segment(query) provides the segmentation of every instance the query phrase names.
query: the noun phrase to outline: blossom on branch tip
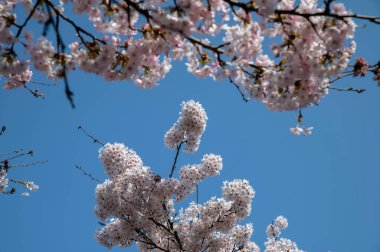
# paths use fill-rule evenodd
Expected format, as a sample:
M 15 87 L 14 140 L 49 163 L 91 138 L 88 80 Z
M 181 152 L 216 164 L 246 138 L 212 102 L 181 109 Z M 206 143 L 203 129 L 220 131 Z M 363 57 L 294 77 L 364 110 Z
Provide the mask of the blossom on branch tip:
M 0 169 L 0 193 L 4 192 L 8 186 L 8 182 L 9 182 L 7 178 L 7 172 L 5 170 L 1 169 Z
M 27 181 L 29 182 L 25 182 L 24 184 L 27 188 L 29 190 L 33 192 L 37 191 L 39 188 L 40 187 L 33 182 L 31 181 Z
M 122 174 L 125 170 L 130 169 L 134 167 L 141 167 L 143 164 L 141 159 L 134 150 L 128 148 L 123 144 L 117 143 L 111 144 L 107 143 L 104 147 L 99 150 L 99 159 L 103 161 L 105 168 L 106 174 L 111 177 L 113 177 Z
M 364 77 L 366 73 L 368 70 L 368 62 L 363 58 L 356 58 L 355 61 L 353 77 L 358 76 Z
M 156 86 L 171 69 L 173 60 L 185 61 L 188 71 L 198 77 L 210 77 L 215 80 L 225 79 L 236 85 L 246 101 L 252 98 L 264 104 L 268 109 L 276 111 L 291 111 L 318 104 L 322 98 L 328 94 L 328 89 L 331 79 L 345 72 L 356 49 L 356 44 L 353 38 L 356 27 L 353 19 L 358 18 L 377 23 L 377 18 L 357 15 L 347 10 L 343 4 L 325 0 L 325 5 L 319 6 L 317 1 L 302 0 L 298 1 L 259 0 L 244 2 L 219 0 L 201 1 L 177 1 L 173 2 L 157 0 L 141 1 L 107 1 L 87 0 L 60 1 L 56 4 L 49 0 L 44 2 L 49 8 L 39 8 L 40 2 L 11 0 L 0 4 L 0 43 L 2 59 L 0 63 L 0 74 L 6 78 L 6 89 L 21 87 L 21 83 L 30 80 L 31 74 L 19 72 L 11 65 L 21 59 L 18 47 L 26 47 L 25 63 L 29 59 L 35 69 L 44 73 L 47 77 L 55 80 L 67 77 L 68 72 L 77 69 L 102 76 L 106 81 L 118 81 L 127 80 L 142 88 L 151 88 Z M 26 30 L 26 25 L 32 17 L 48 25 L 52 17 L 57 18 L 57 27 L 54 31 L 59 40 L 56 46 L 47 35 L 34 39 L 31 32 Z M 67 15 L 66 6 L 72 7 L 74 13 L 79 15 L 86 14 L 90 25 L 97 31 L 88 30 Z M 363 76 L 368 70 L 368 63 L 360 58 L 356 60 L 352 76 Z M 69 50 L 65 50 L 63 29 L 58 24 L 67 23 L 76 33 L 68 43 Z M 16 5 L 22 5 L 26 12 L 33 14 L 25 20 L 25 25 L 17 25 L 23 23 L 15 13 Z M 187 151 L 195 151 L 199 143 L 198 138 L 194 136 L 188 136 Z M 266 37 L 275 39 L 278 43 L 271 47 L 269 53 L 263 48 Z M 174 127 L 168 138 L 177 138 L 178 128 Z M 175 140 L 170 140 L 168 144 L 171 149 L 179 143 Z M 24 34 L 24 38 L 20 39 L 20 34 Z M 274 59 L 269 58 L 273 52 Z
M 288 227 L 288 223 L 287 219 L 283 216 L 278 216 L 275 220 L 275 224 L 280 228 L 278 229 L 283 230 L 287 228 Z
M 309 127 L 307 128 L 303 128 L 303 134 L 306 136 L 308 136 L 312 134 L 312 129 L 313 131 L 314 127 Z
M 207 118 L 206 112 L 200 103 L 193 100 L 182 103 L 182 111 L 180 112 L 180 116 L 177 121 L 169 130 L 164 137 L 164 141 L 168 148 L 171 149 L 178 145 L 182 143 L 186 143 L 186 151 L 193 152 L 197 150 L 199 146 L 201 137 L 206 128 Z
M 302 128 L 298 126 L 297 126 L 293 128 L 290 128 L 290 132 L 294 135 L 298 135 L 297 136 L 302 134 L 303 132 L 303 128 Z
M 164 178 L 154 172 L 150 167 L 144 166 L 137 154 L 123 144 L 117 143 L 112 144 L 107 143 L 99 151 L 99 159 L 103 162 L 108 178 L 104 182 L 97 185 L 95 192 L 96 202 L 95 213 L 103 225 L 96 231 L 95 238 L 101 245 L 110 248 L 115 246 L 130 247 L 135 243 L 140 251 L 149 251 L 153 249 L 176 252 L 185 251 L 211 251 L 220 252 L 227 251 L 260 252 L 259 248 L 251 239 L 253 232 L 253 225 L 249 223 L 244 225 L 238 223 L 251 213 L 251 203 L 256 193 L 247 180 L 239 179 L 223 182 L 221 198 L 213 197 L 204 203 L 192 202 L 187 207 L 176 210 L 175 203 L 182 201 L 192 194 L 198 188 L 198 184 L 208 177 L 219 175 L 223 166 L 222 157 L 214 154 L 207 154 L 203 156 L 200 164 L 185 165 L 180 169 L 178 178 Z M 206 114 L 200 104 L 192 100 L 182 103 L 182 111 L 178 120 L 165 136 L 165 141 L 173 146 L 177 145 L 177 153 L 173 167 L 175 167 L 181 144 L 189 140 L 188 136 L 195 136 L 199 138 L 205 129 L 207 118 Z M 287 221 L 284 217 L 280 216 L 268 231 L 271 237 L 278 237 L 280 230 L 287 228 Z M 266 242 L 267 251 L 275 252 L 283 250 L 269 250 L 274 246 L 286 246 L 291 241 L 285 240 L 280 244 L 270 240 Z

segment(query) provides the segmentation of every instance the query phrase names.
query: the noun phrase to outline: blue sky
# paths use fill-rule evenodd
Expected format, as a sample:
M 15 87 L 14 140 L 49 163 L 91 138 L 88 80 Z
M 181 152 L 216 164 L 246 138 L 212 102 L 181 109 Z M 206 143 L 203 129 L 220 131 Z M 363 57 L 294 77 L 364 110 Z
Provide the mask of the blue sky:
M 127 82 L 117 83 L 107 83 L 99 77 L 78 72 L 69 75 L 77 108 L 73 111 L 65 98 L 62 83 L 55 87 L 43 87 L 46 100 L 37 100 L 24 90 L 0 91 L 0 125 L 7 125 L 7 131 L 0 138 L 0 153 L 20 148 L 31 149 L 35 152 L 34 157 L 21 160 L 26 162 L 48 159 L 48 164 L 14 169 L 8 174 L 11 178 L 35 181 L 41 189 L 29 197 L 0 195 L 2 221 L 0 231 L 1 252 L 27 252 L 108 251 L 97 243 L 93 237 L 98 224 L 93 210 L 95 203 L 94 191 L 96 183 L 81 174 L 74 166 L 79 165 L 102 180 L 106 178 L 101 164 L 97 158 L 99 146 L 94 144 L 76 128 L 80 125 L 103 142 L 123 142 L 137 152 L 143 159 L 144 163 L 163 176 L 168 176 L 175 153 L 167 149 L 163 142 L 163 135 L 177 119 L 181 102 L 190 99 L 198 100 L 204 106 L 209 118 L 199 151 L 194 154 L 181 153 L 179 164 L 198 163 L 205 153 L 214 153 L 223 156 L 224 167 L 220 176 L 208 179 L 200 185 L 200 202 L 204 202 L 212 196 L 220 196 L 222 181 L 237 178 L 247 178 L 256 191 L 252 214 L 246 221 L 253 222 L 255 230 L 253 240 L 263 248 L 266 226 L 278 215 L 285 215 L 289 221 L 289 227 L 282 235 L 296 241 L 300 248 L 309 251 L 349 251 L 380 252 L 379 218 L 380 208 L 380 137 L 379 126 L 380 88 L 369 77 L 343 80 L 335 85 L 342 87 L 354 86 L 368 89 L 364 94 L 332 92 L 316 107 L 309 108 L 303 111 L 305 124 L 316 127 L 311 137 L 294 137 L 288 131 L 295 123 L 298 115 L 294 112 L 271 112 L 256 102 L 243 103 L 236 89 L 227 82 L 214 82 L 209 79 L 198 79 L 187 72 L 182 62 L 178 62 L 159 86 L 151 90 L 142 90 Z M 380 27 L 370 26 L 357 30 L 356 37 L 358 47 L 356 56 L 365 57 L 371 64 L 379 60 Z M 380 14 L 380 3 L 376 1 L 344 1 L 348 7 L 357 12 L 372 15 Z M 42 75 L 36 74 L 36 81 Z

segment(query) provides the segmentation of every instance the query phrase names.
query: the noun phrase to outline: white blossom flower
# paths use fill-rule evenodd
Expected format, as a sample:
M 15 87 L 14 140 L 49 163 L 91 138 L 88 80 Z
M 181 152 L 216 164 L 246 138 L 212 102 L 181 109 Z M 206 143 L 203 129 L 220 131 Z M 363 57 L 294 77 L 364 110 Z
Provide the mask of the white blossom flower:
M 266 230 L 266 234 L 268 238 L 275 238 L 280 235 L 281 232 L 280 231 L 279 227 L 275 225 L 271 224 L 269 225 L 268 225 Z
M 27 181 L 29 182 L 25 182 L 25 187 L 26 185 L 27 189 L 33 192 L 37 191 L 39 188 L 40 187 L 33 182 L 31 181 Z
M 303 128 L 303 134 L 306 136 L 308 136 L 312 134 L 312 129 L 313 131 L 314 127 L 309 127 L 307 128 Z
M 283 230 L 287 228 L 288 227 L 288 223 L 287 219 L 283 216 L 279 216 L 275 219 L 275 223 L 281 231 L 282 230 Z
M 26 191 L 21 194 L 21 195 L 25 197 L 31 196 L 29 195 L 31 194 L 27 191 Z
M 186 143 L 186 150 L 189 152 L 193 152 L 197 150 L 199 146 L 201 137 L 206 127 L 207 119 L 208 119 L 205 111 L 200 103 L 193 100 L 182 103 L 182 110 L 179 117 L 177 121 L 169 130 L 165 135 L 164 140 L 168 148 L 172 149 L 177 145 L 182 143 Z
M 188 207 L 175 210 L 175 203 L 182 201 L 195 191 L 198 184 L 208 177 L 219 175 L 223 166 L 222 157 L 214 154 L 207 154 L 203 156 L 200 164 L 183 165 L 179 172 L 179 178 L 170 177 L 166 179 L 155 173 L 150 167 L 144 166 L 142 161 L 138 155 L 122 143 L 107 144 L 99 150 L 99 158 L 103 163 L 109 179 L 97 185 L 95 192 L 96 201 L 95 212 L 100 221 L 104 222 L 103 226 L 96 231 L 95 237 L 100 244 L 111 249 L 113 246 L 128 247 L 135 243 L 140 251 L 149 251 L 154 247 L 176 252 L 185 251 L 202 251 L 207 250 L 219 252 L 226 251 L 232 251 L 237 248 L 244 252 L 260 252 L 259 248 L 251 239 L 253 232 L 253 225 L 249 223 L 241 226 L 239 222 L 251 213 L 251 205 L 255 192 L 247 180 L 239 179 L 224 182 L 222 188 L 222 197 L 214 197 L 203 203 L 191 202 Z M 183 104 L 183 109 L 178 120 L 165 136 L 165 140 L 169 146 L 173 146 L 196 135 L 200 137 L 205 128 L 207 117 L 203 109 L 199 103 L 192 101 Z M 268 239 L 266 243 L 266 251 L 270 252 L 287 251 L 280 248 L 296 248 L 295 243 L 285 239 L 278 240 L 281 230 L 287 227 L 287 220 L 280 215 L 267 229 Z
M 301 135 L 303 132 L 305 130 L 297 125 L 296 127 L 292 128 L 290 128 L 290 132 L 294 135 Z

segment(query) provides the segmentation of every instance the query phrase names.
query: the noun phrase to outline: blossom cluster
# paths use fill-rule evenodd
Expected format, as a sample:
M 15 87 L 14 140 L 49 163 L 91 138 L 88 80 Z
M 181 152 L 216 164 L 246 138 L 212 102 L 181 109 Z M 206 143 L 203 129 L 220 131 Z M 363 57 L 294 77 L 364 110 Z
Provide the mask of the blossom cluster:
M 211 251 L 218 251 L 227 245 L 232 249 L 236 246 L 256 247 L 249 240 L 253 230 L 251 225 L 241 226 L 236 222 L 250 214 L 250 205 L 255 192 L 246 180 L 235 180 L 231 182 L 225 182 L 222 189 L 223 198 L 213 198 L 203 204 L 191 203 L 189 207 L 181 210 L 179 214 L 175 214 L 174 202 L 183 200 L 195 190 L 196 185 L 208 176 L 217 175 L 222 168 L 222 161 L 220 156 L 210 154 L 203 157 L 201 164 L 183 166 L 180 171 L 179 179 L 173 178 L 165 179 L 156 174 L 148 167 L 144 166 L 137 154 L 120 143 L 114 144 L 106 144 L 100 151 L 100 157 L 110 178 L 97 186 L 96 191 L 96 199 L 97 203 L 95 211 L 100 220 L 104 221 L 110 218 L 110 222 L 100 229 L 96 235 L 98 241 L 103 245 L 108 247 L 117 246 L 130 246 L 133 242 L 137 242 L 141 250 L 150 248 L 151 246 L 164 247 L 171 251 L 179 251 L 183 249 L 190 251 L 200 251 L 208 246 Z M 204 244 L 199 243 L 204 239 Z
M 24 192 L 20 195 L 25 196 L 30 196 L 30 192 L 36 192 L 39 188 L 39 186 L 32 181 L 25 181 L 27 182 L 22 182 L 22 184 L 29 190 Z
M 51 1 L 12 0 L 0 2 L 0 40 L 1 46 L 0 73 L 12 83 L 6 83 L 6 89 L 15 88 L 30 80 L 28 64 L 33 63 L 35 69 L 42 71 L 50 78 L 55 79 L 65 77 L 66 73 L 78 68 L 84 71 L 102 76 L 108 81 L 131 80 L 140 87 L 147 88 L 154 87 L 170 70 L 172 60 L 186 60 L 188 71 L 199 77 L 209 76 L 215 79 L 228 79 L 236 84 L 246 94 L 260 101 L 271 110 L 279 111 L 300 109 L 317 103 L 327 94 L 331 80 L 346 69 L 356 47 L 353 37 L 356 26 L 343 4 L 334 2 L 320 7 L 317 0 L 272 0 L 268 1 L 256 0 L 247 3 L 227 0 L 163 1 L 159 0 L 139 1 L 134 0 L 118 1 L 95 1 L 63 0 L 56 4 Z M 24 26 L 19 25 L 14 6 L 21 4 L 33 19 L 43 22 L 51 22 L 51 18 L 65 22 L 75 30 L 77 39 L 69 44 L 69 52 L 59 48 L 61 41 L 56 45 L 46 37 L 40 37 L 34 40 L 32 32 L 23 30 Z M 72 6 L 74 14 L 85 15 L 96 30 L 93 34 L 65 15 L 65 8 Z M 15 51 L 18 44 L 22 44 L 29 56 L 29 60 L 19 60 Z M 269 41 L 274 41 L 268 53 L 264 52 L 263 44 L 265 38 Z M 354 69 L 356 76 L 362 76 L 366 70 L 366 66 L 361 63 L 360 69 Z M 64 34 L 58 29 L 56 32 L 59 39 Z M 20 64 L 24 67 L 18 68 L 14 66 Z
M 29 196 L 30 192 L 34 192 L 38 190 L 39 186 L 32 181 L 26 181 L 17 179 L 13 179 L 12 176 L 9 176 L 11 170 L 17 167 L 21 167 L 32 166 L 37 164 L 47 162 L 45 161 L 39 161 L 31 163 L 25 163 L 17 164 L 11 162 L 15 160 L 21 158 L 25 156 L 33 156 L 33 151 L 24 152 L 23 148 L 13 151 L 2 153 L 0 155 L 2 158 L 0 161 L 0 194 L 14 194 L 17 189 L 9 184 L 18 184 L 26 188 L 26 191 L 20 194 L 23 196 Z M 1 134 L 5 132 L 6 127 L 4 126 L 1 130 Z
M 4 169 L 0 169 L 0 193 L 6 192 L 4 191 L 7 189 L 8 185 L 7 173 Z
M 107 143 L 99 151 L 99 157 L 109 178 L 97 185 L 95 193 L 96 197 L 95 213 L 103 225 L 96 233 L 96 239 L 101 245 L 111 248 L 115 246 L 128 247 L 135 243 L 141 251 L 161 250 L 166 251 L 233 251 L 260 252 L 259 248 L 251 239 L 253 232 L 253 226 L 249 223 L 243 225 L 239 223 L 251 213 L 251 203 L 255 195 L 254 191 L 247 180 L 239 179 L 224 182 L 222 188 L 222 197 L 214 197 L 203 203 L 191 202 L 187 208 L 176 209 L 175 204 L 184 200 L 196 190 L 198 184 L 208 177 L 219 175 L 223 167 L 222 158 L 214 154 L 207 154 L 203 156 L 200 164 L 185 165 L 180 169 L 178 178 L 164 178 L 157 174 L 149 167 L 143 164 L 142 160 L 136 152 L 120 143 Z M 183 109 L 177 124 L 186 128 L 184 135 L 195 131 L 201 134 L 204 130 L 207 116 L 200 104 L 192 100 L 182 104 Z M 282 250 L 273 250 L 274 246 L 285 248 L 285 245 L 276 240 L 274 244 L 268 239 L 266 251 L 284 251 Z M 275 227 L 282 230 L 287 227 L 287 220 L 283 217 L 277 217 Z
M 207 121 L 207 116 L 201 104 L 195 101 L 191 100 L 182 103 L 182 110 L 179 117 L 177 121 L 168 131 L 165 135 L 164 140 L 169 149 L 173 149 L 177 145 L 182 143 L 186 143 L 186 151 L 191 152 L 197 151 L 200 143 L 200 139 L 202 135 L 205 130 Z
M 285 230 L 288 226 L 288 222 L 286 218 L 282 216 L 278 216 L 272 224 L 268 225 L 266 232 L 267 234 L 267 240 L 265 244 L 266 250 L 265 248 L 265 252 L 291 251 L 294 252 L 301 252 L 303 251 L 298 248 L 296 243 L 288 239 L 284 238 L 280 238 L 281 231 Z
M 39 186 L 33 182 L 31 181 L 25 181 L 10 179 L 6 176 L 8 175 L 7 169 L 4 169 L 0 167 L 0 193 L 5 194 L 14 194 L 16 190 L 14 189 L 16 188 L 12 188 L 8 191 L 7 189 L 9 185 L 9 181 L 10 181 L 16 184 L 20 184 L 24 186 L 27 190 L 20 194 L 23 196 L 30 196 L 30 192 L 34 192 L 38 190 L 39 188 Z

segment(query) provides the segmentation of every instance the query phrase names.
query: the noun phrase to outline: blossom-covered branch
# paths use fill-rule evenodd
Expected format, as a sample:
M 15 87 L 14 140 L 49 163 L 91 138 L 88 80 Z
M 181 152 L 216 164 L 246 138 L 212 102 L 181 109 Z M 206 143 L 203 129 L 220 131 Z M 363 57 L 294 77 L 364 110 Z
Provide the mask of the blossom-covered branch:
M 5 87 L 9 89 L 20 87 L 32 80 L 29 63 L 52 79 L 64 78 L 67 98 L 72 102 L 72 93 L 68 86 L 67 73 L 75 69 L 103 76 L 107 81 L 130 80 L 140 87 L 147 88 L 155 86 L 169 71 L 173 60 L 186 60 L 188 71 L 199 77 L 210 77 L 214 79 L 226 79 L 235 85 L 246 102 L 251 98 L 263 102 L 269 109 L 277 111 L 296 110 L 318 103 L 329 91 L 331 83 L 338 80 L 345 73 L 356 48 L 354 37 L 356 26 L 354 20 L 371 22 L 376 25 L 380 23 L 379 17 L 362 15 L 347 10 L 343 4 L 330 0 L 325 1 L 321 4 L 314 0 L 301 0 L 298 5 L 292 0 L 271 1 L 256 0 L 247 2 L 231 0 L 161 1 L 112 0 L 92 1 L 66 0 L 56 3 L 51 0 L 38 1 L 24 0 L 13 0 L 2 3 L 0 25 L 0 37 L 2 59 L 0 63 L 0 74 L 8 78 Z M 45 28 L 52 25 L 56 35 L 56 47 L 45 35 L 33 40 L 32 31 L 28 30 L 28 24 L 32 18 L 44 23 Z M 70 51 L 65 51 L 61 29 L 60 20 L 70 26 L 78 39 L 70 42 L 69 46 Z M 65 10 L 68 6 L 71 1 L 74 14 L 87 14 L 89 21 L 97 31 L 93 32 L 76 22 L 72 12 Z M 363 76 L 368 72 L 372 72 L 376 81 L 380 84 L 380 66 L 375 62 L 372 68 L 355 69 L 352 76 Z M 14 7 L 21 4 L 27 12 L 26 18 L 20 22 L 15 16 Z M 27 48 L 26 60 L 22 60 L 16 53 L 16 44 Z M 269 48 L 272 53 L 266 54 L 263 49 L 265 39 L 273 43 Z M 361 65 L 369 65 L 365 60 L 361 59 Z M 24 39 L 19 36 L 24 32 Z
M 254 197 L 255 193 L 247 180 L 239 179 L 224 182 L 222 188 L 222 198 L 213 197 L 202 204 L 193 201 L 186 209 L 176 210 L 175 204 L 184 200 L 194 192 L 197 185 L 208 177 L 219 175 L 222 169 L 222 159 L 219 155 L 209 154 L 204 155 L 200 164 L 185 165 L 180 169 L 178 179 L 173 176 L 173 167 L 169 178 L 164 178 L 157 174 L 150 168 L 146 166 L 136 152 L 120 143 L 108 143 L 99 150 L 99 159 L 103 162 L 105 171 L 109 178 L 96 186 L 96 203 L 95 212 L 103 226 L 96 233 L 96 238 L 101 245 L 111 248 L 115 246 L 128 247 L 135 243 L 141 251 L 211 251 L 231 251 L 256 252 L 260 251 L 258 246 L 250 240 L 253 232 L 252 224 L 240 224 L 241 221 L 251 213 L 251 202 Z M 169 149 L 177 148 L 176 164 L 180 147 L 185 144 L 187 152 L 193 152 L 198 149 L 201 136 L 206 128 L 207 116 L 202 106 L 197 102 L 191 100 L 182 104 L 182 111 L 178 120 L 165 135 L 164 140 Z M 295 243 L 287 239 L 279 238 L 280 230 L 286 229 L 288 224 L 284 217 L 280 216 L 267 229 L 268 238 L 265 251 L 300 251 Z
M 26 152 L 22 149 L 18 149 L 13 151 L 0 154 L 1 159 L 0 162 L 0 194 L 14 194 L 16 191 L 16 187 L 11 187 L 8 191 L 9 183 L 10 181 L 14 184 L 18 184 L 23 186 L 28 190 L 22 193 L 23 196 L 29 196 L 29 192 L 34 192 L 39 189 L 38 185 L 31 181 L 25 181 L 9 178 L 9 171 L 14 168 L 18 167 L 33 166 L 38 164 L 42 164 L 48 161 L 40 161 L 28 163 L 20 163 L 12 164 L 13 160 L 17 160 L 25 156 L 33 156 L 33 151 Z

